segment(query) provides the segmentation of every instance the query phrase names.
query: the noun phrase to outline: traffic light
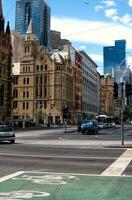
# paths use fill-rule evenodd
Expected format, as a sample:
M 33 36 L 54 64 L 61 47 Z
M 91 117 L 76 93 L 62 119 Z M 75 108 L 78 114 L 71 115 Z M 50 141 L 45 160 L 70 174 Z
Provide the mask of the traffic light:
M 125 86 L 125 93 L 126 97 L 128 97 L 132 95 L 132 85 L 128 83 L 126 83 Z
M 114 83 L 114 91 L 113 95 L 116 100 L 118 97 L 118 85 L 115 81 Z

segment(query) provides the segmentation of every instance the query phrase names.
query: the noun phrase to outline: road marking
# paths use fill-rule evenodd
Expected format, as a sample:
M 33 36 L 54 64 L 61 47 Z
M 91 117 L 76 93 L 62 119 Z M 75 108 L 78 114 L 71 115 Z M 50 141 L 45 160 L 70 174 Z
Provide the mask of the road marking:
M 127 149 L 117 160 L 104 171 L 101 175 L 106 176 L 118 176 L 122 174 L 123 172 L 127 167 L 131 161 L 132 159 L 132 149 Z
M 112 160 L 117 158 L 115 157 L 102 157 L 88 156 L 67 156 L 53 155 L 50 156 L 48 155 L 49 156 L 45 155 L 40 156 L 42 155 L 32 154 L 27 155 L 23 154 L 19 154 L 11 153 L 13 154 L 9 153 L 0 153 L 0 155 L 9 156 L 13 156 L 17 157 L 15 156 L 24 157 L 28 157 L 32 158 L 30 157 L 35 158 L 33 157 L 42 158 L 53 158 L 68 159 L 93 159 L 96 160 L 94 159 L 99 160 L 101 159 L 104 160 L 108 159 L 106 160 Z
M 0 183 L 15 177 L 24 173 L 24 171 L 20 171 L 13 173 L 9 175 L 5 176 L 1 178 L 0 179 Z

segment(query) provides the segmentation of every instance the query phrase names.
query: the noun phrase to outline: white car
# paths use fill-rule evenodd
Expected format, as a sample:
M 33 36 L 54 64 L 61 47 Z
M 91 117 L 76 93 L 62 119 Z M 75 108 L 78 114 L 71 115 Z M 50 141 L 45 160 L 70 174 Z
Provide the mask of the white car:
M 103 122 L 98 122 L 99 129 L 103 129 L 107 128 L 107 124 Z
M 15 143 L 15 134 L 13 130 L 13 129 L 8 126 L 4 125 L 0 125 L 0 141 L 10 141 L 12 145 L 13 144 Z

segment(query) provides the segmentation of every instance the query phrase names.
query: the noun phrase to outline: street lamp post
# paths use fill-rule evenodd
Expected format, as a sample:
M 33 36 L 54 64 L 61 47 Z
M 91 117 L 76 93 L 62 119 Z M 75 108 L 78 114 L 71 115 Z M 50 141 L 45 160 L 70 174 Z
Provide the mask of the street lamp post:
M 124 144 L 124 123 L 123 118 L 124 104 L 124 99 L 125 101 L 124 96 L 124 83 L 123 79 L 127 71 L 127 69 L 131 66 L 129 65 L 125 70 L 122 75 L 120 79 L 120 86 L 121 96 L 120 94 L 121 100 L 120 110 L 121 118 L 121 142 L 123 146 Z

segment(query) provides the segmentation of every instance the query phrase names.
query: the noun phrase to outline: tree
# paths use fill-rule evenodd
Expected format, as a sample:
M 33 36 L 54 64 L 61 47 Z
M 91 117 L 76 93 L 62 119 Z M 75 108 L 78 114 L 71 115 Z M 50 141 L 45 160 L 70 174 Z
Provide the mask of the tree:
M 132 107 L 130 106 L 125 106 L 124 115 L 124 119 L 126 120 L 130 119 L 128 120 L 132 120 Z

